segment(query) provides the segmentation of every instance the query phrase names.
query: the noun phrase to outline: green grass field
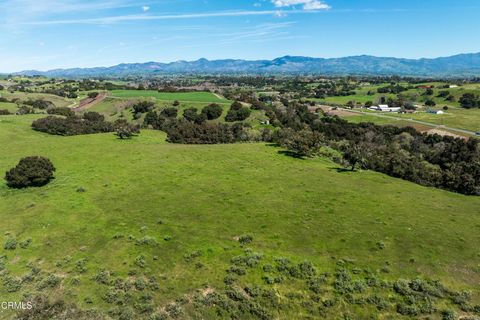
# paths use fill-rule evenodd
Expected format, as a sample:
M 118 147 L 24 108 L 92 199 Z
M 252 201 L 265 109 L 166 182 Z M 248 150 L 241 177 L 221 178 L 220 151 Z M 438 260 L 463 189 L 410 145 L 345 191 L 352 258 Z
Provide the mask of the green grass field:
M 3 90 L 5 91 L 0 91 L 0 96 L 9 99 L 19 99 L 23 101 L 30 99 L 34 100 L 37 99 L 43 99 L 54 103 L 56 107 L 65 107 L 71 105 L 74 101 L 72 100 L 70 101 L 58 96 L 49 94 L 39 93 L 31 93 L 19 92 L 17 91 L 13 93 Z
M 480 131 L 480 109 L 467 109 L 457 108 L 455 109 L 451 108 L 442 115 L 428 114 L 430 113 L 422 112 L 410 115 L 404 114 L 398 114 L 398 116 L 404 118 L 424 121 L 440 125 L 444 125 L 450 127 L 463 129 L 470 130 L 475 132 Z
M 12 167 L 24 156 L 41 155 L 50 158 L 57 168 L 55 180 L 46 187 L 21 190 L 9 190 L 3 180 L 0 184 L 0 211 L 2 243 L 11 237 L 21 241 L 31 238 L 32 242 L 27 249 L 0 250 L 11 277 L 22 277 L 30 272 L 29 262 L 41 269 L 40 277 L 54 274 L 63 279 L 58 287 L 41 289 L 49 295 L 77 303 L 83 308 L 94 308 L 105 311 L 113 307 L 102 298 L 110 290 L 93 279 L 102 270 L 108 270 L 117 278 L 134 280 L 146 276 L 156 276 L 160 289 L 151 293 L 154 305 L 158 307 L 207 287 L 220 291 L 231 259 L 244 252 L 235 237 L 251 234 L 254 240 L 248 247 L 265 255 L 262 265 L 276 257 L 287 257 L 296 262 L 311 261 L 322 272 L 333 272 L 340 261 L 347 261 L 352 266 L 368 270 L 386 279 L 425 277 L 438 280 L 455 290 L 468 289 L 478 303 L 480 273 L 478 244 L 480 240 L 480 199 L 421 186 L 373 172 L 337 172 L 337 165 L 324 158 L 301 160 L 279 153 L 280 149 L 262 144 L 196 146 L 167 144 L 163 132 L 145 130 L 131 141 L 118 140 L 113 134 L 67 137 L 52 136 L 32 131 L 29 124 L 38 116 L 0 116 L 0 173 Z M 17 299 L 25 293 L 40 290 L 36 283 L 24 282 L 16 292 L 7 292 L 6 285 L 0 286 L 0 294 L 5 301 Z M 305 288 L 285 283 L 271 286 L 285 299 L 286 289 L 308 296 Z M 263 268 L 250 269 L 242 281 L 262 284 Z M 293 319 L 301 316 L 298 308 L 275 310 L 280 319 Z M 333 313 L 353 310 L 365 316 L 374 309 L 343 305 L 335 308 Z M 184 311 L 186 320 L 195 314 L 187 303 Z M 156 245 L 136 243 L 140 239 L 155 239 Z M 214 314 L 196 314 L 196 318 L 214 318 Z M 12 313 L 3 311 L 0 318 L 11 319 Z M 142 292 L 133 291 L 133 300 L 140 299 Z M 142 255 L 146 264 L 142 269 L 137 261 Z M 390 311 L 385 311 L 382 317 L 389 318 Z M 377 243 L 383 243 L 384 249 L 378 250 Z
M 16 112 L 18 108 L 17 104 L 13 103 L 4 102 L 0 102 L 0 110 L 7 110 L 12 113 Z
M 111 92 L 113 97 L 126 98 L 154 98 L 158 100 L 169 101 L 173 101 L 175 100 L 187 102 L 217 103 L 223 103 L 228 102 L 228 100 L 220 98 L 213 94 L 209 92 L 194 92 L 174 93 L 170 93 L 160 92 L 153 90 L 115 90 Z
M 468 92 L 478 94 L 480 93 L 480 86 L 475 84 L 467 85 L 455 88 L 444 89 L 440 88 L 445 83 L 434 82 L 423 84 L 436 86 L 433 95 L 427 97 L 421 94 L 426 90 L 420 89 L 412 89 L 402 93 L 413 100 L 417 104 L 422 105 L 428 97 L 435 101 L 437 105 L 433 109 L 441 109 L 445 106 L 449 106 L 449 110 L 443 115 L 439 115 L 429 114 L 425 112 L 425 108 L 421 108 L 417 114 L 388 114 L 392 116 L 403 118 L 407 121 L 410 119 L 424 121 L 437 125 L 473 131 L 480 131 L 480 109 L 467 109 L 461 108 L 458 101 L 463 94 Z M 395 99 L 396 95 L 388 94 L 379 94 L 376 90 L 380 87 L 386 86 L 387 84 L 382 85 L 366 86 L 356 90 L 356 95 L 333 97 L 328 97 L 324 99 L 312 99 L 318 102 L 333 105 L 338 105 L 342 106 L 351 101 L 361 104 L 364 104 L 369 101 L 376 103 L 380 97 L 391 97 Z M 395 120 L 390 120 L 373 116 L 363 115 L 359 117 L 348 117 L 348 120 L 355 122 L 368 121 L 380 124 L 387 124 L 399 122 Z M 444 90 L 448 91 L 455 97 L 455 101 L 451 102 L 437 96 L 439 92 Z M 367 95 L 368 90 L 375 93 L 372 95 Z M 407 86 L 406 82 L 400 85 Z
M 110 120 L 115 120 L 123 116 L 125 118 L 133 121 L 132 105 L 140 100 L 137 98 L 126 98 L 122 99 L 118 98 L 107 97 L 106 99 L 90 108 L 87 110 L 98 112 L 106 116 Z M 177 107 L 178 111 L 178 117 L 182 117 L 184 110 L 188 108 L 197 108 L 199 112 L 209 103 L 203 102 L 179 101 L 181 104 Z M 257 128 L 261 127 L 261 121 L 267 118 L 264 111 L 253 110 L 250 118 L 245 121 L 253 127 Z M 223 122 L 231 104 L 230 102 L 220 102 L 219 105 L 223 107 L 223 112 L 222 116 L 212 122 Z M 160 111 L 167 107 L 172 107 L 172 101 L 156 100 L 156 111 Z M 143 117 L 138 120 L 142 124 Z

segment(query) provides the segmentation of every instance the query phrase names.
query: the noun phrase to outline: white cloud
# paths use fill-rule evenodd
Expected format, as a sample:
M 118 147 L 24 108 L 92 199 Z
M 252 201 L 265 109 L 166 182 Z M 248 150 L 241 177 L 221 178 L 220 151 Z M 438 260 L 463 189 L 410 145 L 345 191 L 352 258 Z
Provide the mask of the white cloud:
M 225 17 L 259 16 L 271 15 L 279 17 L 284 17 L 287 13 L 280 10 L 266 10 L 264 11 L 258 10 L 256 11 L 225 11 L 205 13 L 196 13 L 172 15 L 131 15 L 113 16 L 98 18 L 75 19 L 67 20 L 49 20 L 24 22 L 20 25 L 57 25 L 80 24 L 100 24 L 98 25 L 110 24 L 133 21 L 144 21 L 167 20 L 175 20 L 198 19 L 206 18 Z M 315 13 L 315 11 L 297 10 L 289 10 L 288 14 L 296 14 Z
M 331 8 L 331 7 L 322 0 L 271 0 L 273 4 L 277 7 L 289 7 L 298 5 L 302 5 L 304 10 L 327 10 Z
M 142 10 L 145 12 L 149 11 L 150 9 L 150 7 L 148 6 L 142 6 Z

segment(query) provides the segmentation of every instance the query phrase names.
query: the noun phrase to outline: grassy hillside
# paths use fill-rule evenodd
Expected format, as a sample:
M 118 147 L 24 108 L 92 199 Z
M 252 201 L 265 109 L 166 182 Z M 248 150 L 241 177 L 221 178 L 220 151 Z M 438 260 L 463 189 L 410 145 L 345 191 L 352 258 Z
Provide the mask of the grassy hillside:
M 153 90 L 112 90 L 112 96 L 122 98 L 145 98 L 152 97 L 158 99 L 156 100 L 172 101 L 176 100 L 181 101 L 198 102 L 215 103 L 228 102 L 228 100 L 222 99 L 213 94 L 209 92 L 188 92 L 172 93 L 160 92 Z
M 126 304 L 133 307 L 148 292 L 156 309 L 183 297 L 183 318 L 209 318 L 222 317 L 214 313 L 194 311 L 192 297 L 197 291 L 202 294 L 221 290 L 232 258 L 243 254 L 246 247 L 263 254 L 259 267 L 248 269 L 247 275 L 238 277 L 241 284 L 253 284 L 276 289 L 283 302 L 291 301 L 289 308 L 270 307 L 278 318 L 287 319 L 306 317 L 302 300 L 308 300 L 308 290 L 303 283 L 288 280 L 280 284 L 265 284 L 266 265 L 273 264 L 275 258 L 286 257 L 295 262 L 310 261 L 321 272 L 333 273 L 339 265 L 366 270 L 386 280 L 421 277 L 439 280 L 454 290 L 470 290 L 478 304 L 480 274 L 478 244 L 480 240 L 480 199 L 428 188 L 373 172 L 337 172 L 337 165 L 325 159 L 300 160 L 279 153 L 280 149 L 262 144 L 195 146 L 166 144 L 164 133 L 146 130 L 132 141 L 121 141 L 112 134 L 68 137 L 51 136 L 32 131 L 28 125 L 38 116 L 0 116 L 0 173 L 16 165 L 21 156 L 42 155 L 51 159 L 57 168 L 55 180 L 44 188 L 10 191 L 2 180 L 0 184 L 0 232 L 3 236 L 0 259 L 13 278 L 30 274 L 33 265 L 41 270 L 36 282 L 24 282 L 12 293 L 4 273 L 0 293 L 3 300 L 19 299 L 24 293 L 38 291 L 76 303 L 83 308 L 93 308 L 104 311 L 119 307 L 104 298 L 112 288 L 102 283 L 102 275 L 136 283 L 154 276 L 158 282 L 158 290 L 132 289 L 133 302 Z M 328 314 L 333 318 L 345 312 L 366 316 L 378 310 L 370 306 L 349 305 L 341 302 Z M 27 249 L 4 250 L 3 242 L 13 238 L 19 242 L 32 239 Z M 254 240 L 243 248 L 239 245 L 238 236 L 249 234 Z M 381 312 L 383 319 L 394 313 L 394 306 Z M 9 319 L 13 315 L 4 310 L 0 318 Z M 440 307 L 451 307 L 449 302 L 442 302 Z M 298 298 L 288 300 L 292 293 Z

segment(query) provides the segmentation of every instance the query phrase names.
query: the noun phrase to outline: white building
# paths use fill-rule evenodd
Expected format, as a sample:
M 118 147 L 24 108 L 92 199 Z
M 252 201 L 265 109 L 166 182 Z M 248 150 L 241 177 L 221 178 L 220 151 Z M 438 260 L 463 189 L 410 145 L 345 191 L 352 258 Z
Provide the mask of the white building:
M 433 110 L 429 109 L 431 110 L 427 110 L 427 113 L 433 114 L 440 115 L 444 114 L 444 111 L 440 110 Z
M 390 107 L 387 105 L 381 105 L 377 106 L 373 106 L 369 108 L 371 110 L 383 112 L 398 112 L 402 109 L 399 107 Z

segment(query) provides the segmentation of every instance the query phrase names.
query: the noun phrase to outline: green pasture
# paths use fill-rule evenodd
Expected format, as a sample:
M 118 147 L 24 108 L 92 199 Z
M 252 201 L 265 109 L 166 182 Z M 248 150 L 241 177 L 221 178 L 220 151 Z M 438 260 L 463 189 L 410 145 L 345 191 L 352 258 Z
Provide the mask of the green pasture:
M 25 156 L 40 155 L 50 158 L 57 169 L 54 181 L 42 188 L 12 190 L 0 181 L 1 255 L 10 277 L 22 277 L 29 273 L 32 265 L 41 269 L 40 276 L 55 275 L 61 279 L 61 284 L 53 288 L 39 289 L 36 283 L 24 282 L 16 292 L 7 292 L 5 283 L 0 284 L 0 294 L 5 301 L 14 301 L 27 292 L 41 291 L 52 297 L 60 297 L 81 307 L 107 311 L 114 307 L 104 300 L 109 288 L 95 280 L 101 270 L 106 270 L 116 278 L 133 280 L 153 276 L 158 279 L 159 289 L 151 294 L 152 301 L 159 308 L 183 296 L 208 288 L 223 289 L 225 273 L 232 258 L 244 252 L 237 241 L 239 236 L 249 234 L 254 239 L 247 247 L 261 253 L 270 261 L 276 257 L 286 257 L 296 262 L 310 261 L 322 272 L 333 273 L 340 262 L 373 272 L 388 280 L 420 277 L 438 280 L 455 290 L 470 290 L 478 302 L 480 274 L 478 244 L 480 240 L 480 199 L 422 186 L 370 171 L 342 172 L 336 164 L 325 158 L 301 160 L 283 154 L 281 149 L 261 143 L 203 146 L 167 144 L 163 132 L 146 130 L 130 141 L 121 141 L 112 134 L 65 137 L 53 136 L 32 131 L 30 125 L 36 116 L 0 116 L 0 171 L 5 172 Z M 22 241 L 32 239 L 29 247 L 5 250 L 2 243 L 13 238 Z M 251 269 L 245 281 L 262 284 L 262 263 L 259 268 Z M 298 310 L 273 310 L 279 317 L 293 319 L 299 316 Z M 13 314 L 3 310 L 0 318 L 10 319 Z M 134 301 L 141 298 L 142 292 L 132 291 Z M 270 286 L 282 292 L 287 284 Z M 307 293 L 300 287 L 291 287 L 297 293 Z M 143 268 L 137 261 L 143 256 Z M 151 239 L 142 244 L 141 239 Z

